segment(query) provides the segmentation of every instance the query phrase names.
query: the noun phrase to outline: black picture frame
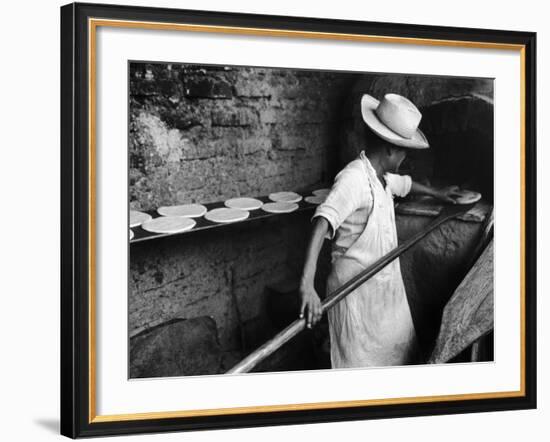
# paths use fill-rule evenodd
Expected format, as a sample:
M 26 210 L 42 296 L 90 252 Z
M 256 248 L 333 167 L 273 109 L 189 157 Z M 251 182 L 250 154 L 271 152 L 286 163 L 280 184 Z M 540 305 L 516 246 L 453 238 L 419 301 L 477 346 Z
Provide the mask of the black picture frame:
M 536 33 L 495 30 L 289 17 L 127 6 L 72 3 L 61 8 L 61 306 L 61 434 L 73 438 L 81 437 L 175 431 L 339 421 L 536 408 Z M 94 421 L 91 409 L 89 364 L 90 360 L 90 257 L 94 251 L 88 234 L 90 226 L 90 194 L 88 142 L 89 138 L 89 27 L 89 18 L 166 23 L 176 23 L 343 34 L 386 36 L 407 39 L 421 39 L 490 44 L 518 45 L 522 47 L 524 62 L 524 219 L 525 245 L 523 289 L 525 293 L 524 392 L 522 396 L 364 406 L 248 413 L 210 416 L 153 418 L 136 420 Z

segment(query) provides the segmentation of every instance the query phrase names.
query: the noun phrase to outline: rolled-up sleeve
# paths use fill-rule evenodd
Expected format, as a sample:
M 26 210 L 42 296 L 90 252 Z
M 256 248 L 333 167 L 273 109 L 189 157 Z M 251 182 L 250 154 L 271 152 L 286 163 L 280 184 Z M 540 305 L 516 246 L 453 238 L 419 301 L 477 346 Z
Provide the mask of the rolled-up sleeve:
M 336 231 L 344 220 L 351 214 L 361 206 L 362 198 L 362 193 L 364 185 L 359 170 L 351 168 L 344 168 L 336 177 L 332 187 L 324 202 L 319 205 L 311 219 L 312 220 L 320 216 L 324 217 L 328 222 L 331 228 L 329 232 L 325 235 L 325 239 L 333 239 Z
M 389 173 L 385 173 L 385 179 L 388 186 L 394 196 L 405 197 L 410 192 L 412 184 L 412 178 L 408 175 L 401 175 Z

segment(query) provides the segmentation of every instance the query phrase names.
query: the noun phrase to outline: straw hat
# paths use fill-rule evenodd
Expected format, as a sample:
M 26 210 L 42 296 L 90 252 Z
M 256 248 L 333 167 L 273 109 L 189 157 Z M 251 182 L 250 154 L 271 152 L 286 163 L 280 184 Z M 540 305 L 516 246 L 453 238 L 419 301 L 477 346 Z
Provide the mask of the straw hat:
M 418 128 L 422 115 L 417 108 L 411 101 L 404 97 L 399 95 L 390 93 L 385 95 L 383 99 L 379 101 L 373 97 L 367 94 L 362 95 L 361 106 L 362 117 L 364 121 L 374 133 L 383 139 L 395 145 L 402 147 L 418 149 L 424 149 L 430 146 L 425 136 Z

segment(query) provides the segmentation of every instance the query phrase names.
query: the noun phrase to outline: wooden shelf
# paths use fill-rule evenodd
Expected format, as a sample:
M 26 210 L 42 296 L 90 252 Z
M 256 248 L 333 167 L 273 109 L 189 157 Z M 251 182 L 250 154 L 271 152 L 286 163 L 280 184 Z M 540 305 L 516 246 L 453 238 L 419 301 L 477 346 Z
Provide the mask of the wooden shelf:
M 250 211 L 249 217 L 245 220 L 229 223 L 217 223 L 209 221 L 203 217 L 195 218 L 196 224 L 194 228 L 184 232 L 169 234 L 162 234 L 149 232 L 141 228 L 140 226 L 132 228 L 135 237 L 130 241 L 130 245 L 146 241 L 175 236 L 188 235 L 213 229 L 226 229 L 234 227 L 236 225 L 244 225 L 256 222 L 260 220 L 275 219 L 273 218 L 291 215 L 297 213 L 310 211 L 312 215 L 317 205 L 309 203 L 303 199 L 298 204 L 299 207 L 296 211 L 288 213 L 269 213 L 259 209 Z M 406 199 L 396 204 L 396 214 L 401 215 L 410 215 L 436 217 L 444 206 L 442 204 L 429 198 L 416 199 L 412 198 Z M 473 222 L 482 222 L 486 215 L 493 206 L 481 200 L 478 204 L 467 213 L 459 217 L 462 221 Z M 204 204 L 208 211 L 217 208 L 225 207 L 224 202 L 216 202 L 214 203 Z M 271 202 L 267 196 L 253 197 L 265 203 Z M 154 219 L 160 216 L 156 211 L 147 211 Z M 304 196 L 311 195 L 311 190 L 296 192 Z
M 149 232 L 141 228 L 141 226 L 132 228 L 135 237 L 129 243 L 133 244 L 156 239 L 175 236 L 188 235 L 213 229 L 226 229 L 236 225 L 243 225 L 253 223 L 257 221 L 262 220 L 291 215 L 297 213 L 310 211 L 312 215 L 317 205 L 309 203 L 303 200 L 298 203 L 298 209 L 289 213 L 271 213 L 263 211 L 262 209 L 252 210 L 248 218 L 244 220 L 230 223 L 217 223 L 209 221 L 203 217 L 195 218 L 196 224 L 193 229 L 183 232 L 178 233 L 162 234 Z M 216 203 L 204 204 L 208 211 L 217 208 L 225 207 L 224 202 L 214 202 Z M 262 197 L 253 197 L 265 203 L 272 202 L 266 195 Z M 160 216 L 156 211 L 147 211 L 154 219 Z M 310 195 L 311 193 L 301 194 L 303 195 Z

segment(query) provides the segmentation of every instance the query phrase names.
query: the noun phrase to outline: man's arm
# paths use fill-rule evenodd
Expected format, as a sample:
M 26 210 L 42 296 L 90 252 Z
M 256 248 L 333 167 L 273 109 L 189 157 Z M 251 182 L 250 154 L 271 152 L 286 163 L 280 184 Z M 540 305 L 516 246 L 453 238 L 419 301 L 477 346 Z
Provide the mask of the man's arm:
M 306 314 L 307 327 L 310 328 L 320 320 L 322 313 L 321 301 L 314 287 L 314 279 L 316 271 L 319 254 L 322 247 L 325 236 L 329 228 L 329 223 L 323 216 L 318 216 L 314 218 L 312 230 L 307 249 L 306 256 L 300 284 L 300 294 L 301 298 L 300 319 Z
M 412 181 L 410 192 L 416 194 L 432 196 L 433 197 L 448 203 L 455 204 L 454 197 L 460 196 L 460 193 L 456 193 L 459 189 L 458 186 L 451 186 L 440 189 L 438 189 L 428 186 Z

